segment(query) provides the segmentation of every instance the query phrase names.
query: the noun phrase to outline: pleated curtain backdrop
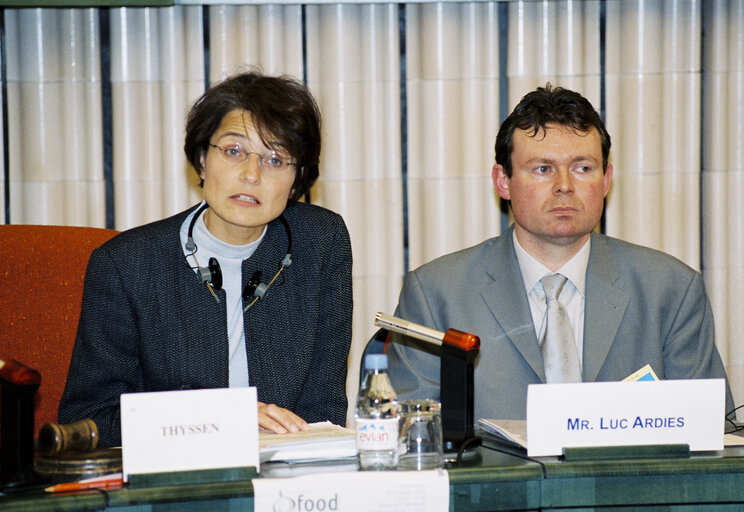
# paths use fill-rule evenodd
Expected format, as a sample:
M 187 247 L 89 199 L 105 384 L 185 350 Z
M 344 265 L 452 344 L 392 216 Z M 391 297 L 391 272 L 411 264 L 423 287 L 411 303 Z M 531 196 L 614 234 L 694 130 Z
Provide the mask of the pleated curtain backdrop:
M 716 320 L 717 339 L 738 404 L 744 402 L 744 311 L 738 298 L 744 274 L 744 0 L 589 0 L 491 2 L 180 5 L 162 8 L 4 9 L 5 122 L 0 126 L 6 194 L 0 197 L 7 223 L 82 225 L 125 229 L 173 214 L 201 200 L 198 179 L 183 157 L 184 115 L 207 85 L 248 66 L 301 77 L 317 97 L 324 115 L 321 176 L 309 200 L 343 214 L 349 227 L 354 251 L 354 337 L 349 363 L 348 395 L 356 395 L 361 350 L 374 331 L 374 313 L 393 311 L 404 272 L 438 256 L 477 243 L 500 232 L 510 220 L 492 189 L 493 144 L 500 122 L 526 92 L 548 82 L 582 91 L 602 113 L 613 139 L 614 181 L 603 224 L 606 233 L 671 253 L 704 274 Z
M 3 54 L 6 78 L 7 127 L 4 122 L 4 152 L 3 173 L 9 194 L 3 194 L 3 204 L 13 224 L 56 224 L 104 227 L 106 206 L 103 161 L 100 42 L 98 15 L 94 9 L 5 9 L 4 13 L 5 43 Z
M 353 272 L 354 302 L 352 350 L 350 354 L 348 386 L 350 419 L 354 407 L 359 378 L 359 366 L 365 344 L 375 331 L 373 322 L 376 311 L 391 313 L 395 306 L 403 272 L 403 202 L 402 195 L 398 7 L 393 4 L 335 4 L 306 6 L 307 82 L 317 97 L 323 114 L 323 148 L 321 158 L 321 177 L 311 193 L 312 201 L 342 214 L 350 231 L 354 261 Z
M 744 403 L 744 306 L 741 299 L 744 284 L 744 0 L 704 1 L 703 18 L 704 29 L 702 119 L 699 129 L 703 145 L 701 197 L 697 201 L 701 206 L 702 234 L 699 238 L 702 247 L 703 273 L 713 307 L 716 326 L 716 341 L 724 361 L 737 405 Z M 676 219 L 670 219 L 670 224 L 674 225 Z

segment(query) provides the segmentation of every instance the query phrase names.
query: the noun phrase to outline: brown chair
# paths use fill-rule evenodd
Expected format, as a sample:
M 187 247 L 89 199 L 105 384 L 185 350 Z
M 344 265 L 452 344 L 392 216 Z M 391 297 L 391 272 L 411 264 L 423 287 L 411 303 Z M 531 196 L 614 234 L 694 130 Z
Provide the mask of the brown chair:
M 2 280 L 0 296 L 0 360 L 13 359 L 40 372 L 42 379 L 36 398 L 35 415 L 35 431 L 48 422 L 57 422 L 57 407 L 63 391 L 80 313 L 85 270 L 91 251 L 116 234 L 115 230 L 81 227 L 29 225 L 1 225 L 0 230 L 0 276 Z

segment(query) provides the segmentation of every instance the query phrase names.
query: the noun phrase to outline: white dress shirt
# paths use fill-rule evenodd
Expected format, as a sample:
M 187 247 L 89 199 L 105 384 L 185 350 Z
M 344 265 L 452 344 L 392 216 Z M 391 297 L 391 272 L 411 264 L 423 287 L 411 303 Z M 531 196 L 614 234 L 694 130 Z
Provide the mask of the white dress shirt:
M 559 296 L 559 300 L 566 310 L 572 327 L 581 369 L 583 370 L 583 353 L 584 311 L 586 272 L 590 251 L 590 238 L 584 245 L 571 259 L 555 272 L 551 270 L 528 253 L 519 243 L 515 232 L 513 232 L 513 241 L 518 262 L 521 270 L 533 320 L 537 339 L 541 341 L 546 325 L 546 305 L 545 294 L 540 279 L 546 275 L 560 273 L 568 278 Z

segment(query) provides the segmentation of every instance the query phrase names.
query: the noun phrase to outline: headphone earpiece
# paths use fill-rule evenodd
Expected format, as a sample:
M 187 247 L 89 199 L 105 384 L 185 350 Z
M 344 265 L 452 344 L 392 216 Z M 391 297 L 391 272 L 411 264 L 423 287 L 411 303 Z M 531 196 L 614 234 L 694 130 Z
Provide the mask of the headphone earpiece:
M 244 308 L 244 312 L 265 296 L 269 288 L 281 274 L 285 268 L 291 265 L 292 241 L 292 234 L 289 225 L 284 216 L 280 214 L 279 219 L 285 229 L 288 241 L 288 247 L 287 252 L 282 261 L 279 269 L 269 283 L 261 282 L 262 271 L 255 272 L 243 290 L 242 297 L 245 302 L 253 298 Z M 221 270 L 218 260 L 214 257 L 210 257 L 208 267 L 200 267 L 197 261 L 195 269 L 200 283 L 206 283 L 209 290 L 219 303 L 219 300 L 214 292 L 222 289 L 223 279 Z M 193 237 L 194 226 L 200 214 L 209 206 L 205 202 L 194 214 L 188 227 L 187 238 L 185 245 L 186 250 L 191 252 L 195 260 L 197 247 Z
M 245 288 L 242 295 L 244 302 L 248 303 L 244 306 L 244 313 L 253 306 L 256 302 L 264 297 L 270 288 L 280 276 L 286 267 L 290 266 L 292 262 L 291 258 L 293 243 L 292 233 L 289 224 L 282 214 L 278 218 L 284 227 L 288 241 L 288 246 L 286 254 L 282 260 L 278 270 L 271 280 L 267 283 L 261 282 L 261 271 L 256 271 Z M 248 301 L 251 296 L 252 300 Z
M 257 295 L 257 289 L 262 285 L 261 280 L 262 272 L 259 270 L 254 273 L 250 279 L 248 283 L 244 289 L 242 295 L 243 300 L 246 301 L 250 298 Z
M 198 267 L 197 272 L 198 279 L 202 283 L 209 283 L 215 291 L 219 291 L 222 286 L 222 275 L 220 266 L 218 260 L 212 256 L 209 260 L 209 265 L 206 267 Z

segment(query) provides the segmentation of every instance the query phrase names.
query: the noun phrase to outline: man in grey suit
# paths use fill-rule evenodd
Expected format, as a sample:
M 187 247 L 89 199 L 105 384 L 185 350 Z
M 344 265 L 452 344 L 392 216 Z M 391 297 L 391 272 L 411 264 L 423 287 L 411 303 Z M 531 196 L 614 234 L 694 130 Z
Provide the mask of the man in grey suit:
M 556 273 L 567 276 L 558 298 L 570 322 L 573 343 L 569 343 L 582 382 L 619 381 L 649 364 L 660 379 L 727 378 L 714 341 L 714 322 L 702 276 L 679 260 L 657 251 L 595 233 L 612 180 L 613 168 L 609 161 L 611 139 L 594 107 L 581 94 L 548 85 L 526 95 L 501 126 L 496 141 L 496 162 L 492 171 L 493 184 L 499 196 L 510 203 L 515 223 L 498 237 L 423 265 L 406 276 L 395 316 L 443 331 L 454 328 L 480 336 L 481 350 L 475 364 L 475 418 L 525 419 L 528 384 L 572 381 L 575 377 L 546 376 L 547 359 L 541 350 L 546 329 L 546 298 L 541 278 Z M 412 339 L 398 340 L 388 346 L 391 379 L 400 398 L 439 397 L 439 360 L 436 351 Z M 733 409 L 733 399 L 726 383 L 726 411 Z

